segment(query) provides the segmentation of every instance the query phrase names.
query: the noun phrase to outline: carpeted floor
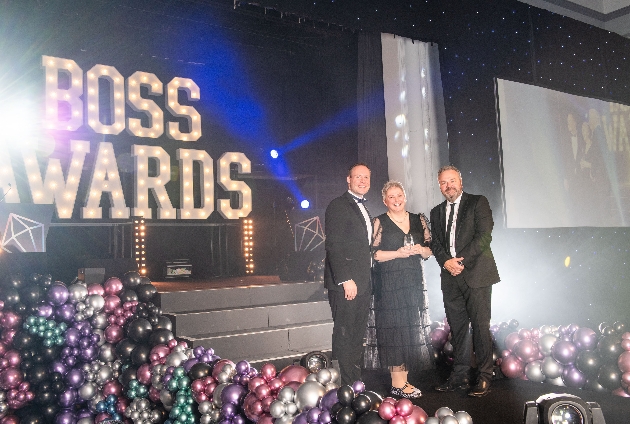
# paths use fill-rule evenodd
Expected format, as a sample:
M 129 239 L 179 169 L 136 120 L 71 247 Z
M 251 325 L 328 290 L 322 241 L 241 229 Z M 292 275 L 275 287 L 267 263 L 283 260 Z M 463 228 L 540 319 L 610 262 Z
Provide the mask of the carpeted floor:
M 577 396 L 588 402 L 597 402 L 602 410 L 607 424 L 630 424 L 630 398 L 624 398 L 613 395 L 608 392 L 598 392 L 560 387 L 548 384 L 512 379 L 494 380 L 490 392 L 485 398 L 470 398 L 463 391 L 446 393 L 441 393 L 433 390 L 433 386 L 442 382 L 444 377 L 439 371 L 435 370 L 409 376 L 409 381 L 423 391 L 423 397 L 413 402 L 421 407 L 431 416 L 441 407 L 449 407 L 455 412 L 463 410 L 469 413 L 473 419 L 473 424 L 522 424 L 524 419 L 523 413 L 525 401 L 534 401 L 541 395 L 551 393 L 567 393 Z M 367 389 L 383 395 L 387 393 L 390 383 L 388 371 L 381 371 L 363 370 L 363 380 Z

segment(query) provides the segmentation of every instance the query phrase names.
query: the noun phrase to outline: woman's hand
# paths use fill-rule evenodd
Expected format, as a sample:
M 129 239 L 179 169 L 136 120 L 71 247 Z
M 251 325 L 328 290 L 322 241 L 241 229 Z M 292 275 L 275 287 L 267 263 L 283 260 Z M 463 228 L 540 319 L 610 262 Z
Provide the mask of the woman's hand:
M 410 250 L 412 255 L 419 255 L 423 258 L 425 259 L 431 256 L 432 252 L 430 248 L 417 244 L 418 245 L 413 245 Z
M 396 251 L 398 259 L 399 258 L 406 258 L 414 254 L 413 251 L 413 247 L 415 246 L 411 246 L 411 248 L 406 246 L 402 246 Z

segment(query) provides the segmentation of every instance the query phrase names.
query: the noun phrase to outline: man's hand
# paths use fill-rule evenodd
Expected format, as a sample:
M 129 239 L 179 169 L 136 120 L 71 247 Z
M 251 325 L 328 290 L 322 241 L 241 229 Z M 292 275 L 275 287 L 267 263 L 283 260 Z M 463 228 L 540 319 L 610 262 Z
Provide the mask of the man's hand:
M 346 300 L 352 300 L 356 297 L 357 293 L 357 288 L 356 284 L 353 280 L 349 280 L 343 283 L 344 290 Z
M 444 267 L 452 276 L 456 276 L 460 274 L 464 269 L 464 265 L 460 262 L 465 258 L 461 257 L 457 257 L 459 258 L 452 258 L 446 261 L 444 265 Z

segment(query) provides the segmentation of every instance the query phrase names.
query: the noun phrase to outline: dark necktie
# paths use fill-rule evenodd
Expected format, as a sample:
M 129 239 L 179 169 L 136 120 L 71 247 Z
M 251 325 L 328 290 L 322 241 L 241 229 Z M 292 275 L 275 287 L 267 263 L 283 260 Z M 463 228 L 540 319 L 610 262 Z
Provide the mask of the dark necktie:
M 367 199 L 365 198 L 360 198 L 351 194 L 351 195 L 356 202 L 359 203 L 363 203 L 367 202 Z
M 446 237 L 446 245 L 450 252 L 450 244 L 451 232 L 454 215 L 455 203 L 450 203 L 450 214 L 449 214 L 447 230 Z

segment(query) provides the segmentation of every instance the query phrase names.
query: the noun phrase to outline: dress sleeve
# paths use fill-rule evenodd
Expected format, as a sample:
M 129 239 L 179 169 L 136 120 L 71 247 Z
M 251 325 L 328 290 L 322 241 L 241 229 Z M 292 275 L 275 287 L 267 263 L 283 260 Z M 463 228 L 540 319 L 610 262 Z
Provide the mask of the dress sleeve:
M 423 245 L 426 246 L 430 246 L 432 241 L 431 232 L 428 219 L 424 214 L 420 213 L 419 214 L 420 221 L 423 229 L 423 239 L 424 237 Z
M 378 218 L 375 218 L 373 224 L 373 234 L 371 250 L 372 252 L 372 256 L 374 255 L 377 250 L 379 250 L 380 244 L 381 244 L 382 234 L 383 228 Z

